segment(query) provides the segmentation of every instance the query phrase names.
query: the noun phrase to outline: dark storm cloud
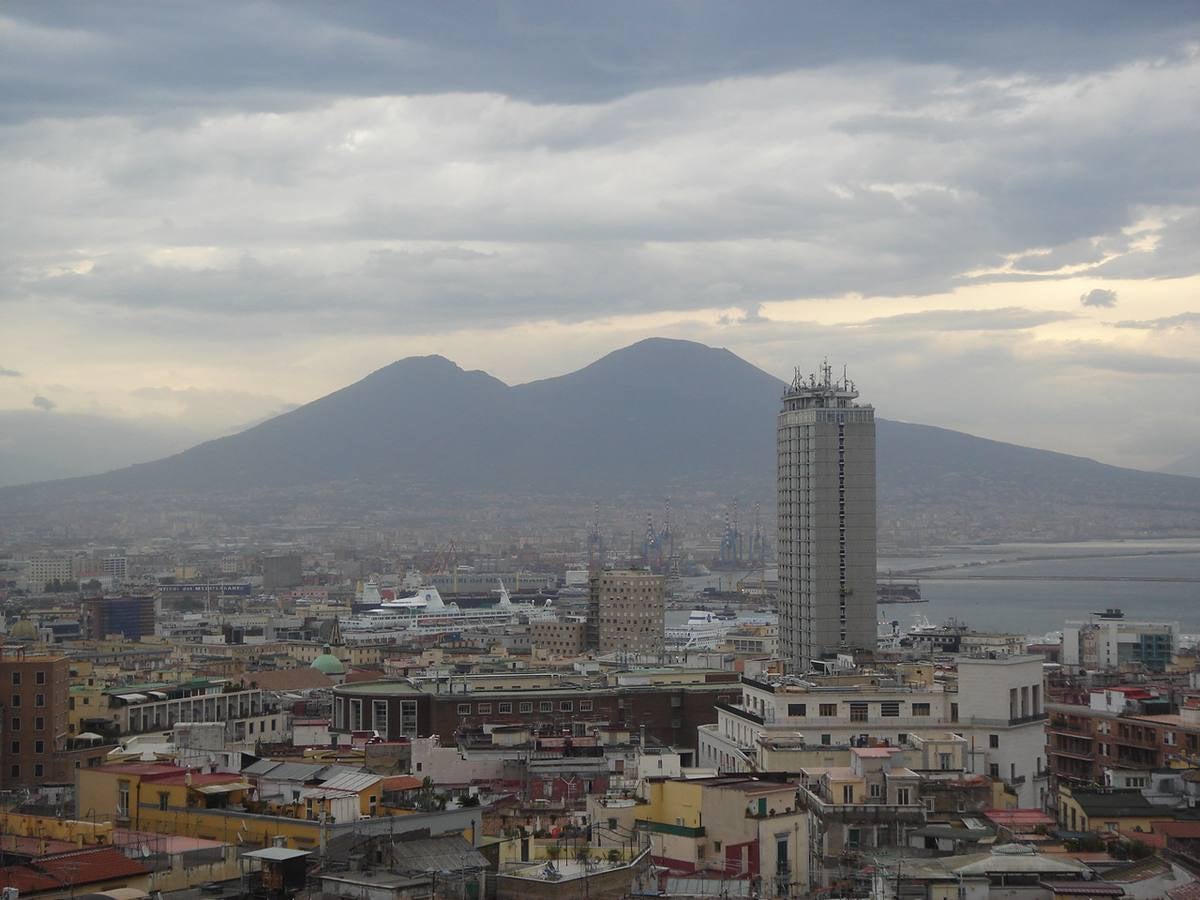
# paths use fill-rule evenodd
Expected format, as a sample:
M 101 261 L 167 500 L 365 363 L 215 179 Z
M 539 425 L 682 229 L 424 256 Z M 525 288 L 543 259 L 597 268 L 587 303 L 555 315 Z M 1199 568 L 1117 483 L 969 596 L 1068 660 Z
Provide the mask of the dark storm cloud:
M 548 102 L 595 102 L 654 87 L 858 61 L 939 63 L 977 71 L 1067 73 L 1104 69 L 1199 37 L 1192 3 L 1085 2 L 978 4 L 908 3 L 874 0 L 852 3 L 734 2 L 650 3 L 628 0 L 599 4 L 565 4 L 552 0 L 532 2 L 348 3 L 298 2 L 167 4 L 144 0 L 114 5 L 28 3 L 7 5 L 3 12 L 11 24 L 0 32 L 0 72 L 22 75 L 0 99 L 0 110 L 9 118 L 118 112 L 170 117 L 201 108 L 284 109 L 301 107 L 320 97 L 483 91 Z M 32 78 L 29 62 L 41 62 Z
M 30 403 L 36 408 L 48 412 L 54 410 L 57 406 L 56 402 L 42 395 L 35 395 Z
M 1096 288 L 1089 291 L 1080 297 L 1080 304 L 1087 307 L 1112 308 L 1117 304 L 1117 296 L 1116 291 Z

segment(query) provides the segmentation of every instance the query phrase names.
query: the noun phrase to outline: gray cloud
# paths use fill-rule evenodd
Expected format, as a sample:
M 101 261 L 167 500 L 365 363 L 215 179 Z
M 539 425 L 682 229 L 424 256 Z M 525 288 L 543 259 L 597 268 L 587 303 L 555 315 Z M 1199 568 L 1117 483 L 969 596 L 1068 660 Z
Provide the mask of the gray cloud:
M 993 309 L 928 310 L 872 319 L 846 326 L 855 330 L 890 331 L 1001 331 L 1030 329 L 1041 325 L 1075 318 L 1075 313 L 1054 311 L 1038 311 L 1015 307 Z
M 1115 291 L 1096 288 L 1080 296 L 1080 304 L 1086 307 L 1096 307 L 1109 308 L 1114 307 L 1117 303 L 1117 295 Z
M 0 377 L 12 377 L 17 378 L 22 377 L 22 373 L 18 371 L 0 366 Z
M 54 410 L 57 406 L 56 402 L 42 395 L 35 395 L 30 403 L 36 408 L 48 412 Z
M 1147 320 L 1124 320 L 1114 323 L 1115 327 L 1125 329 L 1152 330 L 1160 330 L 1181 329 L 1195 325 L 1200 325 L 1200 312 L 1185 312 L 1180 314 Z
M 431 7 L 421 2 L 330 4 L 314 1 L 241 4 L 229 0 L 195 7 L 166 7 L 143 3 L 116 10 L 51 4 L 8 5 L 0 49 L 8 70 L 30 74 L 0 100 L 0 113 L 14 119 L 118 113 L 171 117 L 229 109 L 298 109 L 329 97 L 487 90 L 541 102 L 600 102 L 648 88 L 838 64 L 846 59 L 882 64 L 933 63 L 983 72 L 1071 73 L 1102 70 L 1200 37 L 1193 8 L 1183 1 L 1132 6 L 1114 0 L 1041 4 L 1027 0 L 972 9 L 922 1 L 898 7 L 886 0 L 861 0 L 832 7 L 772 0 L 734 5 L 711 0 L 680 5 L 621 0 L 597 6 L 538 0 L 519 4 L 450 2 Z

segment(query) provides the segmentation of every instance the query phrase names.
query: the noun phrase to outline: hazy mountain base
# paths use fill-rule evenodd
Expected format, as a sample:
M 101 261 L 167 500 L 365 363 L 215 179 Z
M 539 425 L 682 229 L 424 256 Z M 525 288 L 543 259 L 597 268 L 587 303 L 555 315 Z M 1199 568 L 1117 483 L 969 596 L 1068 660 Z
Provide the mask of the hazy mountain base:
M 481 372 L 466 372 L 441 357 L 406 358 L 332 394 L 234 435 L 211 441 L 170 457 L 96 476 L 0 490 L 0 524 L 70 523 L 72 532 L 98 539 L 147 535 L 180 517 L 213 530 L 274 526 L 283 531 L 418 527 L 463 538 L 471 530 L 506 528 L 586 530 L 594 500 L 603 502 L 614 533 L 643 529 L 646 512 L 659 513 L 668 494 L 681 520 L 708 526 L 738 497 L 745 524 L 756 502 L 767 527 L 773 520 L 776 416 L 784 383 L 726 351 L 688 342 L 654 339 L 635 344 L 565 376 L 511 387 Z M 991 441 L 944 429 L 880 420 L 878 426 L 880 543 L 904 546 L 1003 540 L 1051 540 L 1200 534 L 1200 479 L 1110 467 L 1091 460 Z

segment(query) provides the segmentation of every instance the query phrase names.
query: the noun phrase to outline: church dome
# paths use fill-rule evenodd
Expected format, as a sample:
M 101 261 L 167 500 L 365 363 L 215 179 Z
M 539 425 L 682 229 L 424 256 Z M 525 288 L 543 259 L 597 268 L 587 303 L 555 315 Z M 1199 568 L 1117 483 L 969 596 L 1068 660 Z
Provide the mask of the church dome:
M 343 662 L 332 654 L 330 646 L 326 645 L 323 653 L 316 658 L 310 667 L 316 669 L 329 676 L 337 676 L 344 675 L 346 671 Z
M 8 636 L 10 640 L 18 642 L 37 642 L 39 639 L 38 631 L 34 623 L 27 619 L 22 618 L 12 625 Z

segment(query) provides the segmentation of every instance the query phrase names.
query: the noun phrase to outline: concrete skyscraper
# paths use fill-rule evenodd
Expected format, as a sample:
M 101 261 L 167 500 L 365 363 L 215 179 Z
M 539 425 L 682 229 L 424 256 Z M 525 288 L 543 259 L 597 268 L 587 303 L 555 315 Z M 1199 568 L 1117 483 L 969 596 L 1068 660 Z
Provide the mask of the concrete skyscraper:
M 808 671 L 812 660 L 856 650 L 873 650 L 876 645 L 876 490 L 874 409 L 857 403 L 858 393 L 849 379 L 834 380 L 829 364 L 824 364 L 819 375 L 797 376 L 785 392 L 777 427 L 779 604 L 781 652 L 796 672 Z

